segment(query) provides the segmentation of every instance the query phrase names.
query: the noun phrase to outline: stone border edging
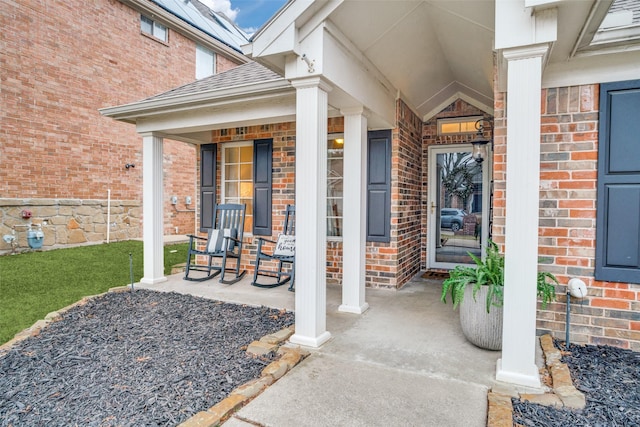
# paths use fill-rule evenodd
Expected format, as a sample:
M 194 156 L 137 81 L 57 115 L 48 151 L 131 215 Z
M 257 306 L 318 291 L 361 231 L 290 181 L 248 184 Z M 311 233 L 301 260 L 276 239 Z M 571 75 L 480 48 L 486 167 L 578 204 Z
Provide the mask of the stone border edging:
M 223 400 L 206 410 L 197 413 L 179 425 L 179 427 L 217 427 L 224 423 L 236 412 L 260 394 L 308 356 L 309 352 L 298 347 L 288 347 L 283 345 L 294 332 L 294 327 L 292 326 L 262 337 L 259 341 L 255 341 L 248 346 L 246 352 L 253 357 L 263 356 L 275 351 L 280 356 L 278 360 L 273 361 L 262 370 L 261 377 L 250 381 L 236 388 Z
M 554 346 L 552 335 L 546 334 L 540 337 L 540 343 L 544 356 L 545 366 L 551 377 L 553 392 L 539 394 L 527 393 L 514 393 L 522 400 L 547 406 L 564 407 L 574 409 L 583 409 L 586 404 L 586 399 L 583 393 L 576 389 L 571 379 L 570 372 L 567 365 L 561 362 L 561 351 Z M 488 406 L 487 427 L 513 427 L 513 416 L 512 395 L 497 391 L 493 387 L 488 394 Z

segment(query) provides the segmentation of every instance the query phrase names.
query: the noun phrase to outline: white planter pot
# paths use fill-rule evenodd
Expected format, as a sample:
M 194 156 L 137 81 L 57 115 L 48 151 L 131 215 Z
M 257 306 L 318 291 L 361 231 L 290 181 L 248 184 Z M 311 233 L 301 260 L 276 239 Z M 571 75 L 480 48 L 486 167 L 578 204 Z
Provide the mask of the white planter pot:
M 501 350 L 502 344 L 503 309 L 499 307 L 492 306 L 488 314 L 486 310 L 486 298 L 488 291 L 488 286 L 483 286 L 477 291 L 476 298 L 474 302 L 472 286 L 467 286 L 465 290 L 464 299 L 460 307 L 460 320 L 462 329 L 465 336 L 470 342 L 479 347 L 490 350 Z

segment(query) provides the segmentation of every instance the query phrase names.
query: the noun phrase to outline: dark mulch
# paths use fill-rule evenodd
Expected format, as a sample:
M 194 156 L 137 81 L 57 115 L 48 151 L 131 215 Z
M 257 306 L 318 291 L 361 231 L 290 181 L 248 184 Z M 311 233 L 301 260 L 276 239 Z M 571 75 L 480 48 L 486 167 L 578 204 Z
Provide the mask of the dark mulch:
M 219 302 L 185 295 L 136 290 L 135 292 L 110 293 L 68 311 L 61 321 L 53 323 L 39 335 L 19 343 L 0 360 L 0 426 L 154 426 L 177 425 L 192 415 L 216 404 L 238 386 L 258 377 L 269 360 L 248 357 L 241 348 L 267 334 L 291 325 L 295 319 L 293 313 L 266 308 L 257 308 Z
M 574 385 L 586 395 L 586 407 L 582 410 L 557 409 L 513 399 L 514 409 L 514 422 L 526 426 L 592 426 L 596 427 L 640 426 L 640 353 L 608 346 L 577 345 L 571 344 L 568 351 L 561 360 L 568 365 Z M 558 348 L 564 349 L 564 344 L 555 343 Z

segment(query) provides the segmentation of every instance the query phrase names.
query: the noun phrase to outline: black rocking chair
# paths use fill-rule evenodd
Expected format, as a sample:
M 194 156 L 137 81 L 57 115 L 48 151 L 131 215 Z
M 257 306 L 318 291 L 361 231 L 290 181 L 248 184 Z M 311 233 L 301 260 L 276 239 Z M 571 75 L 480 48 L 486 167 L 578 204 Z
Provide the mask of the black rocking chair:
M 294 291 L 295 271 L 295 205 L 287 205 L 285 213 L 284 229 L 276 242 L 265 238 L 258 238 L 258 245 L 253 280 L 252 285 L 264 288 L 273 288 L 284 284 L 290 282 L 289 290 Z M 260 268 L 261 261 L 273 261 L 277 262 L 277 270 Z M 258 283 L 258 275 L 275 278 L 276 283 Z M 269 253 L 264 250 L 263 245 L 266 241 L 274 245 L 273 251 Z M 288 264 L 290 267 L 289 271 L 283 270 L 284 264 Z
M 246 270 L 240 271 L 246 205 L 242 204 L 217 204 L 214 210 L 214 228 L 209 231 L 207 238 L 190 235 L 189 248 L 184 279 L 192 281 L 202 281 L 210 279 L 220 274 L 220 283 L 231 284 L 235 283 L 244 277 Z M 196 255 L 206 256 L 208 260 L 207 264 L 197 264 L 195 259 Z M 207 273 L 205 277 L 189 277 L 190 271 L 199 271 Z M 236 268 L 227 268 L 227 259 L 236 259 Z M 235 272 L 235 277 L 230 280 L 224 280 L 226 271 Z M 212 265 L 213 258 L 222 258 L 220 266 Z M 197 247 L 198 241 L 206 241 L 205 247 L 200 251 Z M 192 265 L 192 256 L 194 256 L 194 262 Z

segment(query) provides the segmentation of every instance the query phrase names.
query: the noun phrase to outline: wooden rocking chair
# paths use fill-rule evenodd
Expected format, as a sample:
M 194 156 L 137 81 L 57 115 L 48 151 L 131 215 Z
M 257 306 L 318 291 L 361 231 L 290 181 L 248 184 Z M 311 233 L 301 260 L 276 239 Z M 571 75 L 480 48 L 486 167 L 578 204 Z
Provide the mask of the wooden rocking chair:
M 289 290 L 294 291 L 295 271 L 295 205 L 287 205 L 285 213 L 285 219 L 283 232 L 276 241 L 263 238 L 258 238 L 258 244 L 253 281 L 251 285 L 264 288 L 273 288 L 284 284 L 290 282 Z M 277 261 L 277 270 L 260 268 L 261 261 Z M 275 278 L 276 283 L 258 283 L 258 275 Z M 263 245 L 266 241 L 274 245 L 274 251 L 269 253 L 264 250 Z M 290 271 L 284 271 L 283 268 L 286 263 L 290 266 Z
M 217 204 L 214 210 L 214 228 L 208 231 L 208 238 L 190 235 L 189 248 L 184 279 L 192 281 L 202 281 L 210 279 L 220 274 L 220 283 L 231 284 L 235 283 L 244 277 L 246 270 L 240 271 L 246 205 L 242 204 Z M 204 265 L 195 263 L 196 255 L 207 256 L 209 261 Z M 189 277 L 190 271 L 201 271 L 207 273 L 205 277 Z M 236 268 L 227 268 L 227 259 L 236 259 Z M 235 277 L 230 280 L 224 280 L 226 271 L 235 272 Z M 207 241 L 205 246 L 201 251 L 197 247 L 197 241 Z M 220 267 L 212 264 L 213 258 L 222 258 Z M 195 259 L 192 265 L 192 255 Z

